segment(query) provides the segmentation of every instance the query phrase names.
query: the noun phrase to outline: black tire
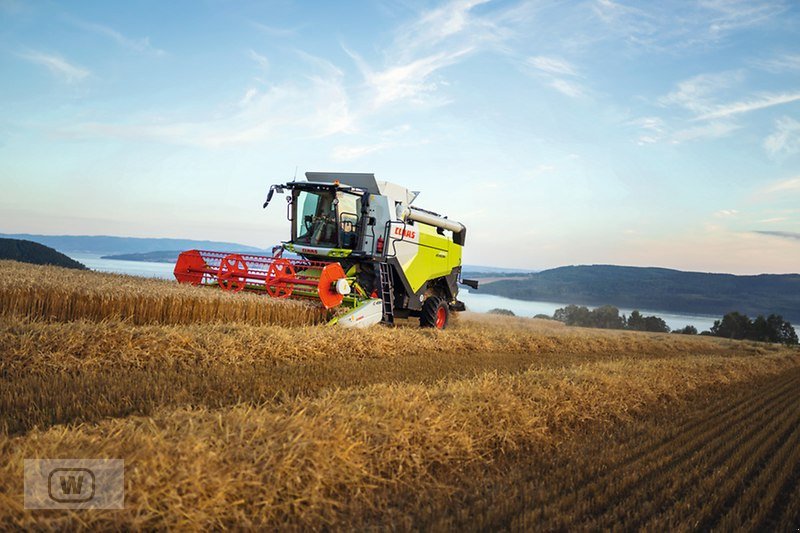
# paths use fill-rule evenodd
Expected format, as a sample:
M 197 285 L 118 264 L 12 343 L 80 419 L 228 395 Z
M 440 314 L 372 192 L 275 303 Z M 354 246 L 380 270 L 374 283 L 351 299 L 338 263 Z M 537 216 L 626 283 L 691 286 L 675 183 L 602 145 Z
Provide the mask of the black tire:
M 450 313 L 448 304 L 445 299 L 438 296 L 431 296 L 424 301 L 420 317 L 420 327 L 434 328 L 442 330 L 446 328 L 449 322 Z

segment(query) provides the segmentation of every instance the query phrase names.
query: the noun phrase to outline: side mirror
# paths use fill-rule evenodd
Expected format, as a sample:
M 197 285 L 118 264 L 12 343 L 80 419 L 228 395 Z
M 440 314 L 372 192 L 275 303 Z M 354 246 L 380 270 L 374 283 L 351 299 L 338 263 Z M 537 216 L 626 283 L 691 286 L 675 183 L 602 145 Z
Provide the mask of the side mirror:
M 266 208 L 270 202 L 272 198 L 275 191 L 275 189 L 274 188 L 270 188 L 266 199 L 264 203 L 263 204 L 262 208 Z
M 458 282 L 469 287 L 475 290 L 477 290 L 479 285 L 479 281 L 477 280 L 463 279 Z
M 272 185 L 269 191 L 266 199 L 262 207 L 262 208 L 266 208 L 270 202 L 275 192 L 282 194 L 285 190 L 281 187 L 276 185 Z

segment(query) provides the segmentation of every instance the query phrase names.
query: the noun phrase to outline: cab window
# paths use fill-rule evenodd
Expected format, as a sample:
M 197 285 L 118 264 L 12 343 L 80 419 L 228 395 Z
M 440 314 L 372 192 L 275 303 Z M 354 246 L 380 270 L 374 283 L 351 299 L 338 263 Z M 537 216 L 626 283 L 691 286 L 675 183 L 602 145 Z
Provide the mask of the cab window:
M 338 247 L 337 216 L 335 202 L 336 196 L 332 191 L 298 191 L 295 198 L 293 234 L 293 242 L 315 246 Z
M 361 197 L 356 195 L 340 191 L 337 195 L 338 202 L 336 207 L 339 221 L 339 228 L 340 247 L 348 249 L 355 249 L 357 245 L 357 234 L 358 226 L 361 210 Z

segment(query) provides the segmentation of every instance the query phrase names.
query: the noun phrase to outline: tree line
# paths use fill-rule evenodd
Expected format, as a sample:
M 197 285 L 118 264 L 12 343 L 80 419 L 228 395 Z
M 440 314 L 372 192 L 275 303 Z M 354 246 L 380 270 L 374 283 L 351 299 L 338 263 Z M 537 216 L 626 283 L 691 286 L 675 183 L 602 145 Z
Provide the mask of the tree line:
M 727 313 L 721 320 L 716 320 L 708 334 L 715 336 L 733 339 L 742 339 L 765 342 L 781 343 L 789 345 L 798 345 L 798 335 L 790 322 L 786 321 L 779 315 L 771 314 L 767 317 L 760 315 L 752 320 L 746 315 L 735 312 Z
M 669 333 L 671 329 L 662 318 L 655 316 L 644 316 L 637 310 L 632 311 L 630 316 L 621 315 L 618 308 L 608 305 L 599 307 L 592 310 L 584 306 L 569 305 L 555 311 L 552 318 L 571 326 Z M 772 314 L 767 317 L 760 315 L 752 320 L 745 315 L 738 312 L 732 312 L 723 316 L 722 320 L 716 320 L 710 330 L 700 334 L 733 339 L 779 343 L 794 345 L 798 344 L 798 336 L 791 323 L 783 319 L 781 315 Z M 698 334 L 697 328 L 688 324 L 686 327 L 671 332 L 679 334 Z

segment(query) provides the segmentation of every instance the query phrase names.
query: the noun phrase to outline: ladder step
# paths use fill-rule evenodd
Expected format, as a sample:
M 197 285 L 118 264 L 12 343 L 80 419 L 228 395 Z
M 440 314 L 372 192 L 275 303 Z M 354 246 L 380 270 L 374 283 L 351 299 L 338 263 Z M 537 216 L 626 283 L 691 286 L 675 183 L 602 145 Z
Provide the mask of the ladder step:
M 387 263 L 378 263 L 379 275 L 383 313 L 383 321 L 390 324 L 394 323 L 394 318 L 393 314 L 394 304 L 393 299 L 394 295 L 391 270 Z

